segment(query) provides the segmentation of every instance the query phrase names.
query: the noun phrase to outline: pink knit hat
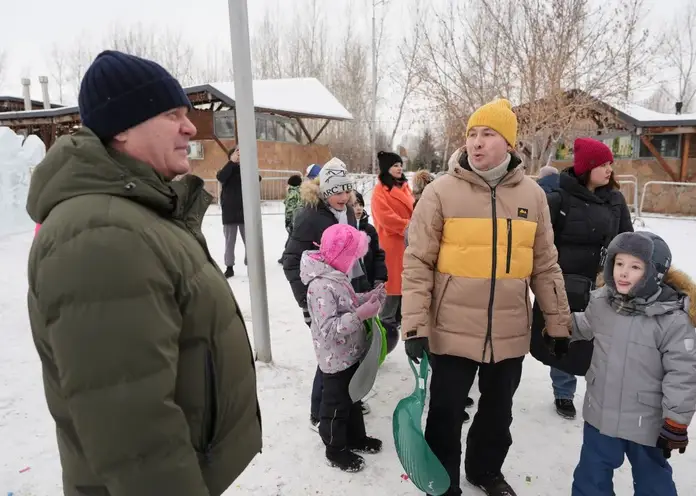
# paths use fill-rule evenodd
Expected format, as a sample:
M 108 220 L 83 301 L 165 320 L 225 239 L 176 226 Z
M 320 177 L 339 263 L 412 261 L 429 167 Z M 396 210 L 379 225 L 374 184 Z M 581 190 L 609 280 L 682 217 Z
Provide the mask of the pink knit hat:
M 349 225 L 345 224 L 334 224 L 328 228 L 323 232 L 319 249 L 319 253 L 321 258 L 325 263 L 338 270 L 346 274 L 350 271 L 356 260 L 362 257 L 367 253 L 369 242 L 368 236 L 364 233 Z

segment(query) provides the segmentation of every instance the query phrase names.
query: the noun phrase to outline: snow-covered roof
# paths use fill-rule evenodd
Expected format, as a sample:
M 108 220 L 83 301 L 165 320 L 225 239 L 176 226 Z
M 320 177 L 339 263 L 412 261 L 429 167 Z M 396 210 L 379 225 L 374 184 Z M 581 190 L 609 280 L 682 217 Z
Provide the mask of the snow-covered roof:
M 253 81 L 254 104 L 257 111 L 274 113 L 294 117 L 317 118 L 333 120 L 352 120 L 353 116 L 334 96 L 321 82 L 314 78 L 299 78 L 295 79 L 261 80 Z M 233 82 L 216 82 L 184 88 L 187 94 L 206 93 L 232 107 L 235 107 L 235 91 Z M 39 110 L 8 112 L 0 112 L 0 120 L 11 119 L 50 117 L 78 113 L 78 107 L 74 106 L 47 110 Z
M 667 113 L 654 111 L 633 103 L 603 101 L 604 104 L 616 110 L 621 118 L 639 127 L 679 126 L 692 126 L 696 125 L 696 113 L 685 114 Z
M 353 116 L 320 81 L 314 78 L 295 78 L 291 79 L 257 80 L 253 82 L 254 105 L 257 110 L 288 113 L 296 116 L 315 117 L 337 120 L 352 120 Z M 216 82 L 209 85 L 229 97 L 232 103 L 235 99 L 235 88 L 233 82 Z

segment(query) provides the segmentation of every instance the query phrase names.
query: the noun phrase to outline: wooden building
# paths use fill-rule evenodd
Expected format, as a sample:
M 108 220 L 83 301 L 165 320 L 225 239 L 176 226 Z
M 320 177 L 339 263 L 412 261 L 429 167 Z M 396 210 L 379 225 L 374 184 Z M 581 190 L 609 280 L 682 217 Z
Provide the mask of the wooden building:
M 352 116 L 334 96 L 315 78 L 287 79 L 254 81 L 253 88 L 256 113 L 256 130 L 259 167 L 262 176 L 270 180 L 262 182 L 262 199 L 273 199 L 285 193 L 284 187 L 279 188 L 279 180 L 286 179 L 293 171 L 304 172 L 307 166 L 314 163 L 326 163 L 332 155 L 328 147 L 316 142 L 331 121 L 352 120 Z M 184 88 L 195 109 L 189 114 L 198 131 L 192 143 L 189 156 L 193 173 L 204 179 L 210 192 L 217 196 L 216 172 L 227 162 L 227 153 L 235 144 L 237 127 L 234 84 L 222 82 L 200 85 Z M 8 106 L 6 111 L 0 106 L 0 124 L 19 132 L 38 135 L 49 149 L 59 136 L 73 132 L 81 126 L 78 106 L 62 107 L 45 110 L 17 110 Z

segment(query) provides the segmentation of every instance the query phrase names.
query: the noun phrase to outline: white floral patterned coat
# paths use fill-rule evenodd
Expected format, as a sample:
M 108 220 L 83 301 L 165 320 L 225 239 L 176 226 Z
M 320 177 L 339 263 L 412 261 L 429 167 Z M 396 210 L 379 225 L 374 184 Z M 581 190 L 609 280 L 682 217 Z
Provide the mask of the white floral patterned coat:
M 365 326 L 356 314 L 357 308 L 369 299 L 369 293 L 356 294 L 347 275 L 319 260 L 314 259 L 309 255 L 318 255 L 318 251 L 305 251 L 302 257 L 300 267 L 300 275 L 303 283 L 308 286 L 307 295 L 308 308 L 311 318 L 311 329 L 314 348 L 320 369 L 325 373 L 335 373 L 345 370 L 359 361 L 365 354 L 368 346 Z

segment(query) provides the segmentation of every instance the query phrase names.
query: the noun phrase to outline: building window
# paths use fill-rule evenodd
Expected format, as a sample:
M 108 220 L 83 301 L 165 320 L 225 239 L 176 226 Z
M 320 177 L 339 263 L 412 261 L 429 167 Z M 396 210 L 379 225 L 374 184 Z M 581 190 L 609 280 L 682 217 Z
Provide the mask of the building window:
M 256 136 L 258 140 L 275 141 L 297 143 L 301 142 L 297 138 L 299 131 L 297 123 L 287 117 L 265 114 L 256 114 Z
M 649 137 L 652 144 L 662 157 L 667 158 L 678 158 L 680 150 L 680 135 L 655 135 Z M 649 149 L 645 145 L 640 139 L 639 158 L 652 158 L 653 156 Z
M 231 139 L 236 137 L 235 128 L 235 113 L 232 109 L 228 111 L 219 111 L 214 113 L 214 132 L 217 137 L 221 139 Z
M 611 149 L 613 154 L 615 158 L 633 158 L 633 140 L 631 136 L 617 136 L 613 138 L 604 139 L 603 142 L 605 144 Z

